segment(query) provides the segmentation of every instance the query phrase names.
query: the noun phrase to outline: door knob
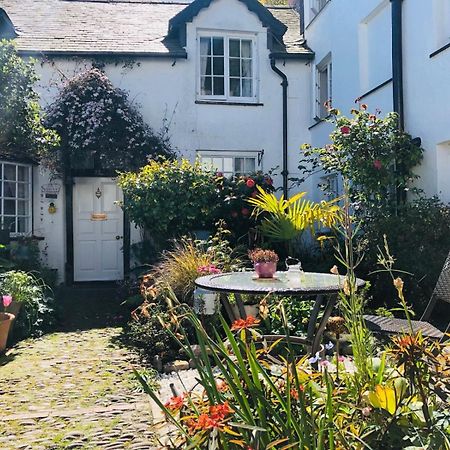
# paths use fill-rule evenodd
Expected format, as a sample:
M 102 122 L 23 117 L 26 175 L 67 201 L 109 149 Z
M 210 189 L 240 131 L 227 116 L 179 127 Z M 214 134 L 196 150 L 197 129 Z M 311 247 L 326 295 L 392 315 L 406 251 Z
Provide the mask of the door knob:
M 118 236 L 115 237 L 116 239 L 117 240 L 123 239 L 123 236 L 116 235 Z

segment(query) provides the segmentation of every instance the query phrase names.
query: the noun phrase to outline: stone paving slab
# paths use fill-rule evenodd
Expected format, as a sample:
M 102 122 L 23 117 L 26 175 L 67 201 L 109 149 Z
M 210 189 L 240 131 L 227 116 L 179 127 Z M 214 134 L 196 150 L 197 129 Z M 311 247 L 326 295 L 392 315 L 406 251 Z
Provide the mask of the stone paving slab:
M 4 358 L 0 358 L 0 450 L 51 450 L 74 449 L 93 450 L 97 449 L 114 450 L 124 449 L 137 450 L 146 450 L 158 448 L 152 427 L 152 406 L 147 395 L 140 390 L 131 368 L 137 365 L 137 358 L 130 351 L 114 345 L 112 341 L 120 332 L 121 328 L 104 328 L 77 332 L 55 333 L 36 340 L 23 341 L 11 350 Z

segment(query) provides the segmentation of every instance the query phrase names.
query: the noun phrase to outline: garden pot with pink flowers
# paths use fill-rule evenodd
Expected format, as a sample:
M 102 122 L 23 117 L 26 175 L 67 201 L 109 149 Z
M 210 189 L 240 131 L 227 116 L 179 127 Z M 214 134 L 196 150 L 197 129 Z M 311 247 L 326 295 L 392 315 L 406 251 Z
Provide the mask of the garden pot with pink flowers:
M 265 250 L 258 248 L 249 252 L 249 259 L 253 262 L 255 271 L 258 278 L 263 279 L 270 279 L 274 277 L 277 267 L 277 263 L 279 259 L 277 254 L 271 250 Z
M 0 312 L 0 354 L 4 352 L 6 348 L 7 342 L 8 337 L 11 326 L 15 318 L 16 317 L 12 314 L 4 312 Z

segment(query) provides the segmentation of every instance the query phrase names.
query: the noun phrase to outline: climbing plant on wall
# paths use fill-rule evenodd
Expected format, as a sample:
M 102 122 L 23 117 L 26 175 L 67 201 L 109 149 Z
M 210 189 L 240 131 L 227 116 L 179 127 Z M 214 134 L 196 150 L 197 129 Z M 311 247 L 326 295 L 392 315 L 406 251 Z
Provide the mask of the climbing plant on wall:
M 144 120 L 137 106 L 130 101 L 127 92 L 114 86 L 103 71 L 98 68 L 93 67 L 65 81 L 53 103 L 47 109 L 47 125 L 57 131 L 61 137 L 61 144 L 59 150 L 47 152 L 45 161 L 54 173 L 62 173 L 68 169 L 102 169 L 135 170 L 147 163 L 148 159 L 158 155 L 171 156 L 172 153 L 167 135 L 162 131 L 156 133 Z
M 34 60 L 26 61 L 19 56 L 13 42 L 6 40 L 0 40 L 0 156 L 6 158 L 38 160 L 40 155 L 53 151 L 58 142 L 58 138 L 56 133 L 43 126 L 42 113 L 39 103 L 39 94 L 33 89 L 38 79 L 34 69 Z

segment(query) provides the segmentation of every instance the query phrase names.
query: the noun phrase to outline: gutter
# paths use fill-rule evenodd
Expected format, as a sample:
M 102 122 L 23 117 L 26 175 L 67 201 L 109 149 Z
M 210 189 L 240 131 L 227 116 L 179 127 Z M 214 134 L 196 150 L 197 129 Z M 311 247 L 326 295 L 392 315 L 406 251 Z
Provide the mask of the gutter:
M 399 117 L 399 128 L 403 130 L 404 128 L 404 96 L 403 73 L 403 54 L 402 31 L 402 12 L 403 0 L 390 0 L 391 2 L 392 39 L 392 68 L 393 90 L 393 108 Z
M 288 80 L 286 74 L 279 69 L 276 65 L 275 58 L 271 56 L 270 60 L 270 64 L 273 71 L 279 75 L 282 80 L 281 84 L 282 88 L 282 94 L 283 110 L 282 114 L 283 130 L 283 142 L 282 165 L 283 169 L 281 173 L 283 178 L 283 195 L 286 200 L 288 197 L 288 133 L 287 121 L 288 117 L 287 106 L 287 96 Z

